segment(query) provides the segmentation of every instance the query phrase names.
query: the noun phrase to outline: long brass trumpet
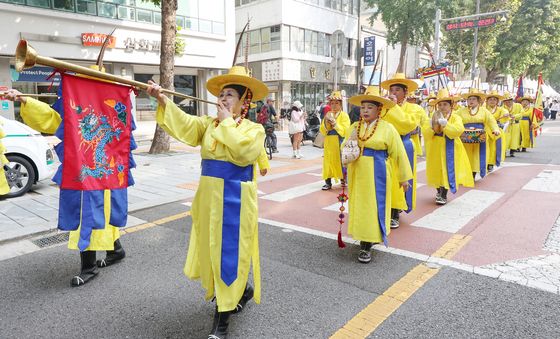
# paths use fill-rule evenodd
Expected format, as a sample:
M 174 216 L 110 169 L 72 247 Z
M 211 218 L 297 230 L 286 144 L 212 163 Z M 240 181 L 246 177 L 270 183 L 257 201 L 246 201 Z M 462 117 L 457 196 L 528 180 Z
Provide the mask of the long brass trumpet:
M 20 41 L 16 49 L 15 60 L 15 67 L 18 72 L 36 65 L 36 64 L 53 67 L 53 68 L 65 71 L 71 71 L 100 79 L 126 84 L 130 85 L 143 90 L 146 90 L 149 86 L 148 84 L 118 76 L 111 74 L 101 72 L 96 70 L 81 66 L 51 58 L 38 55 L 34 48 L 29 45 L 26 40 L 20 40 Z M 173 91 L 162 89 L 162 92 L 166 94 L 216 105 L 217 103 Z
M 19 97 L 25 96 L 26 97 L 48 98 L 58 98 L 58 95 L 53 93 L 42 93 L 38 94 L 28 93 L 22 93 L 17 95 Z M 0 92 L 0 97 L 4 96 L 8 94 L 8 92 Z

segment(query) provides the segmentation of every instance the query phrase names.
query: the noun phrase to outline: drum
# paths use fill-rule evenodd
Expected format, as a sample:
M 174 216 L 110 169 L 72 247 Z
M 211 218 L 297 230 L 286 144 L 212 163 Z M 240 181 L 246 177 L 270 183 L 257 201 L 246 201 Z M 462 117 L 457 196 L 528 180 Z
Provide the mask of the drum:
M 485 130 L 483 129 L 466 129 L 462 134 L 460 138 L 463 143 L 481 143 L 486 142 L 486 137 Z

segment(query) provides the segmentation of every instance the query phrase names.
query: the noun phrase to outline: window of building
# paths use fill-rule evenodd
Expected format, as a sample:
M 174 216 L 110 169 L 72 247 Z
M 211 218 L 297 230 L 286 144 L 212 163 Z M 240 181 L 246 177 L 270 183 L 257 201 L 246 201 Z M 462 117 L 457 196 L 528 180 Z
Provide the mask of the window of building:
M 326 34 L 325 38 L 324 55 L 324 56 L 329 57 L 331 56 L 331 47 L 330 40 L 331 36 L 330 34 Z
M 291 46 L 290 50 L 294 52 L 304 53 L 305 51 L 304 47 L 305 41 L 305 30 L 301 28 L 295 27 L 291 26 L 293 27 L 290 27 L 290 46 Z
M 50 0 L 27 0 L 27 5 L 37 7 L 41 7 L 50 8 Z
M 96 2 L 92 0 L 77 0 L 76 3 L 76 9 L 78 13 L 81 13 L 95 15 L 96 13 Z
M 212 22 L 209 20 L 199 19 L 199 31 L 202 32 L 208 33 L 212 33 Z
M 312 33 L 314 33 L 310 30 L 305 30 L 305 41 L 304 50 L 306 54 L 313 54 L 312 47 Z
M 271 27 L 261 28 L 261 52 L 267 52 L 271 50 L 271 45 L 270 47 L 271 39 Z
M 271 50 L 280 50 L 281 48 L 281 25 L 278 25 L 270 27 L 270 32 Z
M 359 0 L 352 0 L 353 5 L 352 8 L 352 13 L 353 15 L 357 15 L 359 14 L 359 10 L 360 2 Z
M 122 6 L 118 6 L 117 8 L 118 12 L 118 17 L 119 19 L 135 21 L 135 13 L 136 9 L 134 8 Z M 145 11 L 142 13 L 142 17 L 139 12 L 138 15 L 137 21 L 142 22 L 147 22 L 151 23 L 152 22 L 151 11 Z
M 260 30 L 249 31 L 249 54 L 255 54 L 260 53 Z
M 97 12 L 99 16 L 116 19 L 117 17 L 117 11 L 116 6 L 115 4 L 98 2 L 97 5 Z
M 53 7 L 54 9 L 65 10 L 74 11 L 74 1 L 72 0 L 53 0 Z

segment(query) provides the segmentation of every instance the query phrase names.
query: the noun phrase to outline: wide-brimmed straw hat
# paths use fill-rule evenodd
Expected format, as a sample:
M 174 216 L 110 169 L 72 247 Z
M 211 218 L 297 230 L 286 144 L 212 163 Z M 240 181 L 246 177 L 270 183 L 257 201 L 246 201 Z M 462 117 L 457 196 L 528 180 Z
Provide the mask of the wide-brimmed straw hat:
M 438 91 L 437 96 L 431 103 L 431 104 L 435 106 L 439 103 L 443 101 L 450 101 L 453 103 L 457 102 L 457 101 L 461 100 L 461 97 L 457 96 L 451 96 L 447 88 L 443 88 Z
M 364 94 L 354 96 L 349 99 L 349 102 L 354 105 L 359 106 L 361 105 L 363 101 L 370 101 L 377 102 L 381 104 L 386 108 L 392 108 L 395 104 L 394 102 L 388 99 L 381 97 L 380 95 L 379 86 L 368 86 Z
M 503 97 L 502 101 L 514 100 L 515 99 L 513 95 L 508 91 L 505 91 L 503 95 Z
M 500 93 L 496 90 L 492 90 L 486 93 L 486 99 L 493 97 L 497 98 L 500 101 L 504 100 L 505 96 L 498 94 Z
M 523 100 L 527 100 L 532 103 L 534 100 L 534 98 L 530 96 L 526 95 L 524 95 L 524 96 L 517 99 L 518 102 L 522 102 Z
M 216 76 L 208 80 L 206 86 L 209 92 L 218 97 L 222 90 L 229 85 L 240 85 L 246 87 L 252 91 L 252 100 L 260 100 L 266 97 L 269 91 L 267 86 L 261 81 L 252 77 L 244 66 L 234 66 L 229 69 L 228 73 Z
M 467 99 L 472 96 L 477 97 L 482 101 L 486 98 L 486 95 L 476 88 L 469 88 L 469 91 L 466 93 L 461 95 L 461 96 L 463 99 Z
M 394 85 L 402 85 L 406 87 L 409 92 L 413 92 L 414 91 L 418 88 L 418 84 L 414 81 L 411 79 L 407 79 L 404 73 L 395 73 L 393 77 L 390 79 L 384 81 L 380 84 L 382 88 L 386 90 L 390 90 L 390 87 Z

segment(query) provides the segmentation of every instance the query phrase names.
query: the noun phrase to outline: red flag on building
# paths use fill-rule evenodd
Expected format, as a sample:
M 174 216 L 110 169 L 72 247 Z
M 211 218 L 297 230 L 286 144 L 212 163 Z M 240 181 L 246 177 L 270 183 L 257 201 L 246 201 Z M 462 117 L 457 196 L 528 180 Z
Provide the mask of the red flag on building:
M 97 190 L 126 188 L 128 184 L 131 126 L 130 101 L 130 87 L 71 75 L 63 74 L 63 85 L 62 96 L 64 100 L 64 161 L 62 171 L 62 181 L 61 188 L 76 190 Z

